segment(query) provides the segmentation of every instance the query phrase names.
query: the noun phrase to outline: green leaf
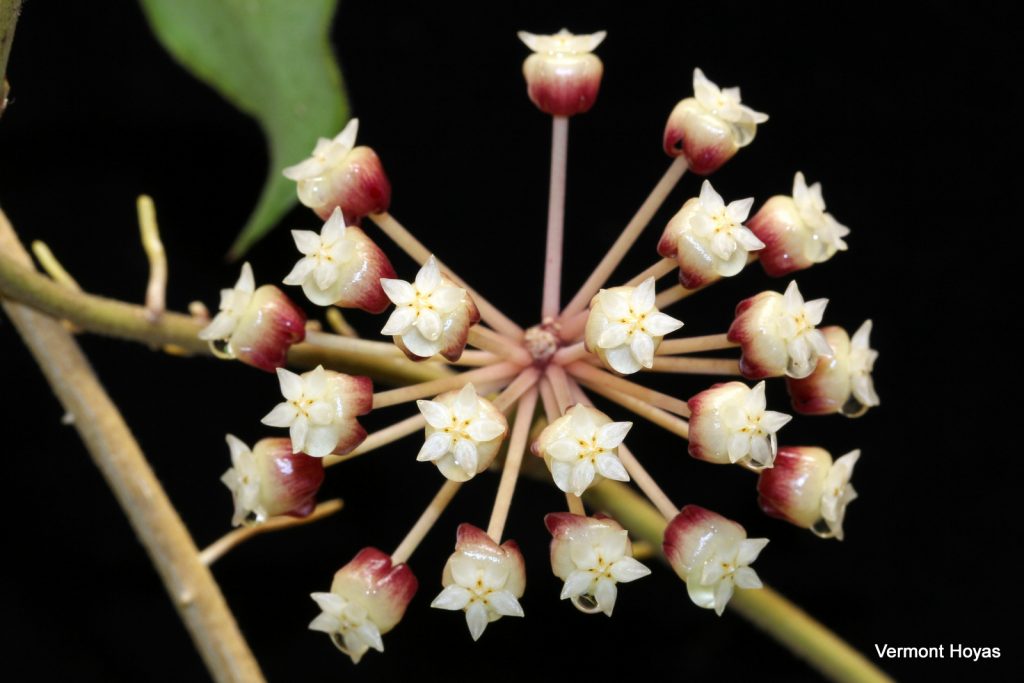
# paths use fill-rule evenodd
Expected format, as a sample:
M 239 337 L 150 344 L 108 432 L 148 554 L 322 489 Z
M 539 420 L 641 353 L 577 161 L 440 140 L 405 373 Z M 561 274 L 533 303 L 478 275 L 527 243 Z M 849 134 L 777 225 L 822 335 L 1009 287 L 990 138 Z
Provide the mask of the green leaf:
M 236 259 L 271 229 L 297 201 L 293 182 L 281 177 L 281 169 L 308 156 L 318 136 L 333 137 L 348 119 L 348 104 L 344 95 L 340 72 L 330 48 L 328 36 L 337 0 L 139 0 L 151 26 L 164 47 L 195 76 L 214 88 L 238 108 L 260 122 L 268 141 L 270 166 L 260 200 L 229 252 L 229 258 Z

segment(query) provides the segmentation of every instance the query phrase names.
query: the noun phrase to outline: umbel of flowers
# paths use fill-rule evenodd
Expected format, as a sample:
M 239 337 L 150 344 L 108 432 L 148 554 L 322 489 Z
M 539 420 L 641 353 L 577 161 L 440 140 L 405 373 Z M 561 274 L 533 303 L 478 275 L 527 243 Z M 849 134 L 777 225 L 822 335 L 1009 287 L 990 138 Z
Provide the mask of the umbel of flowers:
M 708 180 L 690 190 L 664 228 L 651 267 L 629 279 L 610 281 L 619 263 L 687 170 L 707 176 L 751 143 L 767 116 L 742 104 L 738 88 L 720 88 L 695 68 L 692 91 L 670 113 L 663 140 L 671 165 L 622 234 L 567 305 L 562 300 L 561 259 L 564 241 L 590 238 L 578 225 L 567 232 L 563 215 L 569 120 L 595 107 L 604 66 L 593 52 L 606 34 L 574 35 L 564 31 L 553 35 L 519 34 L 532 51 L 523 67 L 528 97 L 552 120 L 552 177 L 541 310 L 535 326 L 523 328 L 477 291 L 388 212 L 392 190 L 377 153 L 356 143 L 356 120 L 333 138 L 319 138 L 311 157 L 283 171 L 297 183 L 298 198 L 324 221 L 319 229 L 292 232 L 300 257 L 284 279 L 337 322 L 339 307 L 383 317 L 366 325 L 381 337 L 363 340 L 342 326 L 334 334 L 306 324 L 305 314 L 275 285 L 257 286 L 248 263 L 234 288 L 222 291 L 220 311 L 201 333 L 223 356 L 277 372 L 281 397 L 262 424 L 288 430 L 288 437 L 264 437 L 250 450 L 242 440 L 228 435 L 232 466 L 222 479 L 235 498 L 234 524 L 259 525 L 278 515 L 311 515 L 325 469 L 420 433 L 381 475 L 433 479 L 441 487 L 392 553 L 366 547 L 337 572 L 329 591 L 311 594 L 321 612 L 310 623 L 357 663 L 370 649 L 384 651 L 382 636 L 398 625 L 418 586 L 407 562 L 462 486 L 475 485 L 491 468 L 502 471 L 486 527 L 459 523 L 453 552 L 443 567 L 428 568 L 440 585 L 431 606 L 462 614 L 474 641 L 502 617 L 522 617 L 528 564 L 515 541 L 503 538 L 523 460 L 530 454 L 544 460 L 552 486 L 565 493 L 565 510 L 553 510 L 543 519 L 551 536 L 550 569 L 563 584 L 558 597 L 584 612 L 612 615 L 622 586 L 652 572 L 634 556 L 628 529 L 592 503 L 591 489 L 619 482 L 637 486 L 668 523 L 663 550 L 694 604 L 722 615 L 734 592 L 762 587 L 752 565 L 769 540 L 748 537 L 742 525 L 698 504 L 678 507 L 641 462 L 672 454 L 633 451 L 626 442 L 647 421 L 689 442 L 683 447 L 699 462 L 736 466 L 756 472 L 760 507 L 768 514 L 826 538 L 843 539 L 847 506 L 857 497 L 851 482 L 857 450 L 835 459 L 823 448 L 779 446 L 779 433 L 792 417 L 769 408 L 767 383 L 783 377 L 798 414 L 859 416 L 880 402 L 870 377 L 878 355 L 869 345 L 870 320 L 850 336 L 838 325 L 822 327 L 827 299 L 805 300 L 795 281 L 740 301 L 730 328 L 720 334 L 670 338 L 684 323 L 663 311 L 758 259 L 771 276 L 789 275 L 846 251 L 848 230 L 826 212 L 820 184 L 808 185 L 797 172 L 792 196 L 773 196 L 751 216 L 755 198 L 724 200 Z M 366 376 L 350 376 L 324 363 L 299 373 L 284 367 L 328 349 L 382 367 L 417 365 L 428 379 L 405 387 L 376 389 Z M 368 435 L 358 420 L 369 412 L 404 405 L 409 415 Z M 678 373 L 689 400 L 644 385 L 650 373 Z M 379 243 L 383 236 L 419 264 L 417 272 L 397 273 Z M 737 349 L 740 357 L 694 357 L 699 352 Z M 659 288 L 658 279 L 674 273 L 680 282 Z

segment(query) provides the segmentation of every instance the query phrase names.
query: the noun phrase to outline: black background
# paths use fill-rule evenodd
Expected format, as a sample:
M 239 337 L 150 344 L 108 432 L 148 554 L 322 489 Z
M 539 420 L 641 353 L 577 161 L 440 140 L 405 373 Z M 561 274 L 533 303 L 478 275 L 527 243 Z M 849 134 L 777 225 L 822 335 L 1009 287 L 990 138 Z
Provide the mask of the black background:
M 795 169 L 823 183 L 830 211 L 851 228 L 850 251 L 797 276 L 806 297 L 830 297 L 826 321 L 853 329 L 867 316 L 875 320 L 876 383 L 884 404 L 860 420 L 800 418 L 783 430 L 784 443 L 822 444 L 836 455 L 862 448 L 845 542 L 824 541 L 759 513 L 751 474 L 691 461 L 682 445 L 646 423 L 637 426 L 633 447 L 677 503 L 705 504 L 773 540 L 756 565 L 759 575 L 875 660 L 874 644 L 1000 646 L 998 662 L 881 662 L 898 678 L 999 679 L 1020 666 L 1014 615 L 1019 608 L 1019 482 L 1010 473 L 1020 450 L 1017 399 L 1019 285 L 995 277 L 1015 270 L 1018 106 L 1015 45 L 1009 17 L 972 8 L 773 5 L 714 3 L 463 6 L 347 1 L 332 30 L 363 142 L 379 151 L 395 187 L 392 211 L 469 281 L 522 323 L 534 323 L 539 304 L 550 124 L 527 100 L 519 69 L 526 52 L 514 31 L 610 31 L 599 51 L 607 69 L 597 106 L 571 125 L 567 222 L 566 290 L 581 282 L 668 164 L 659 146 L 665 116 L 688 93 L 695 64 L 722 86 L 742 85 L 744 102 L 771 115 L 754 142 L 712 178 L 726 199 L 788 193 Z M 441 482 L 434 470 L 414 463 L 410 441 L 330 471 L 323 494 L 347 499 L 343 513 L 312 526 L 254 540 L 217 563 L 215 573 L 269 679 L 276 681 L 447 679 L 521 680 L 525 676 L 815 680 L 816 674 L 733 613 L 720 618 L 690 605 L 683 585 L 666 568 L 621 590 L 614 618 L 582 615 L 557 599 L 560 582 L 549 573 L 542 516 L 563 503 L 552 487 L 523 481 L 506 530 L 527 556 L 526 620 L 502 619 L 473 645 L 461 616 L 429 609 L 459 521 L 485 525 L 497 477 L 483 475 L 457 499 L 411 562 L 422 586 L 402 624 L 356 667 L 305 626 L 317 612 L 307 593 L 327 589 L 332 573 L 366 544 L 393 549 Z M 266 161 L 258 127 L 177 66 L 153 39 L 134 3 L 26 3 L 9 70 L 15 99 L 0 123 L 0 202 L 24 240 L 45 239 L 86 290 L 141 301 L 147 272 L 133 213 L 137 193 L 154 195 L 171 266 L 169 305 L 179 310 L 198 297 L 214 307 L 218 290 L 238 277 L 222 256 L 256 200 Z M 205 680 L 205 671 L 139 544 L 9 324 L 0 323 L 4 537 L 0 592 L 5 680 L 153 681 Z M 200 546 L 228 530 L 231 500 L 217 478 L 228 465 L 225 431 L 251 442 L 270 432 L 257 422 L 278 396 L 274 378 L 238 364 L 159 357 L 140 345 L 84 336 L 83 343 Z M 767 287 L 783 288 L 754 268 L 671 310 L 693 335 L 724 331 L 737 300 Z M 259 281 L 280 281 L 297 257 L 286 228 L 320 226 L 301 206 L 249 255 Z M 688 175 L 619 273 L 630 276 L 651 262 L 661 226 L 700 183 Z M 662 384 L 687 397 L 710 382 L 679 376 Z M 401 276 L 411 277 L 414 265 L 381 237 Z M 372 338 L 383 320 L 353 313 L 353 322 Z M 785 410 L 786 394 L 778 381 L 770 387 L 769 405 Z M 371 430 L 405 415 L 400 409 L 365 420 Z

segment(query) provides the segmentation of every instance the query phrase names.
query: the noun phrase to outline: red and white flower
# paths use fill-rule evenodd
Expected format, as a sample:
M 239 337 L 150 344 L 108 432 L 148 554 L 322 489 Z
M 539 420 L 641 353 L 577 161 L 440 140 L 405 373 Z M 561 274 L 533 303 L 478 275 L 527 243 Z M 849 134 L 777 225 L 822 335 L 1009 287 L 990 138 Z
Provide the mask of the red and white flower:
M 629 481 L 629 476 L 617 455 L 617 449 L 632 426 L 632 422 L 612 422 L 611 418 L 595 408 L 577 404 L 568 409 L 563 415 L 549 424 L 541 433 L 532 447 L 533 453 L 544 458 L 555 483 L 562 491 L 579 496 L 592 485 L 600 481 L 602 477 L 619 481 Z
M 761 472 L 758 484 L 759 503 L 766 514 L 788 521 L 802 528 L 806 528 L 823 538 L 844 539 L 843 523 L 847 505 L 858 497 L 850 481 L 854 467 L 860 456 L 859 449 L 849 452 L 834 461 L 828 451 L 815 447 L 783 447 L 779 449 L 774 469 Z
M 742 463 L 755 468 L 772 467 L 777 450 L 777 432 L 793 418 L 783 413 L 766 410 L 765 385 L 763 380 L 752 389 L 740 382 L 717 384 L 691 398 L 688 403 L 691 413 L 689 425 L 689 454 L 698 459 L 719 464 Z
M 870 348 L 871 320 L 864 322 L 851 339 L 843 328 L 832 326 L 821 330 L 833 351 L 832 357 L 820 357 L 813 373 L 802 379 L 787 378 L 787 384 L 794 409 L 802 414 L 817 415 L 839 413 L 849 417 L 857 417 L 864 414 L 868 408 L 879 405 L 880 400 L 874 388 L 871 373 L 879 352 Z
M 473 640 L 479 639 L 488 624 L 505 616 L 525 616 L 519 601 L 525 590 L 525 566 L 522 554 L 514 540 L 499 545 L 482 530 L 465 522 L 458 527 L 455 552 L 449 557 L 443 571 L 442 584 L 445 588 L 430 604 L 435 608 L 465 612 L 466 621 Z
M 740 368 L 745 378 L 756 379 L 786 375 L 796 378 L 806 377 L 813 372 L 820 356 L 831 356 L 832 350 L 821 331 L 815 327 L 822 319 L 828 300 L 823 298 L 805 302 L 794 280 L 789 285 L 784 294 L 770 291 L 762 292 L 741 302 L 736 308 L 736 316 L 728 332 L 728 340 L 740 344 L 742 349 Z
M 283 176 L 297 183 L 298 198 L 302 204 L 314 210 L 321 219 L 327 220 L 336 208 L 340 208 L 351 222 L 357 222 L 365 215 L 388 211 L 392 188 L 376 153 L 369 147 L 355 145 L 358 128 L 358 119 L 352 119 L 334 139 L 319 138 L 310 157 L 297 164 L 283 169 Z
M 394 628 L 401 619 L 418 586 L 417 580 L 407 565 L 401 564 L 393 567 L 391 557 L 377 549 L 369 547 L 360 551 L 353 560 L 336 572 L 329 592 L 312 593 L 312 597 L 322 611 L 309 625 L 310 629 L 328 634 L 335 645 L 357 663 L 370 648 L 383 652 L 382 636 Z
M 302 452 L 315 457 L 322 457 L 332 453 L 345 454 L 356 448 L 366 438 L 366 432 L 356 418 L 369 412 L 372 407 L 372 381 L 367 377 L 346 375 L 317 366 L 314 370 L 299 375 L 284 369 L 277 369 L 283 400 L 261 421 L 268 426 L 289 428 L 293 452 Z
M 794 181 L 792 196 L 777 195 L 768 200 L 749 222 L 749 227 L 766 246 L 759 255 L 763 267 L 770 276 L 781 276 L 828 260 L 838 251 L 845 251 L 847 246 L 843 239 L 851 231 L 826 212 L 819 182 L 808 187 L 802 173 L 797 172 Z
M 676 258 L 679 264 L 679 281 L 685 288 L 694 289 L 718 277 L 728 277 L 738 274 L 747 263 L 748 254 L 764 248 L 764 244 L 744 225 L 753 202 L 753 198 L 732 201 L 727 206 L 722 197 L 714 190 L 709 181 L 704 180 L 699 198 L 691 198 L 668 223 L 658 246 L 658 253 L 665 258 Z
M 507 419 L 490 401 L 478 395 L 473 384 L 469 383 L 460 390 L 454 390 L 441 394 L 431 401 L 421 400 L 416 402 L 427 423 L 425 441 L 416 460 L 433 462 L 445 477 L 454 481 L 466 481 L 487 469 L 496 456 L 508 431 Z
M 600 59 L 592 53 L 607 35 L 605 31 L 587 35 L 573 35 L 566 28 L 553 35 L 537 35 L 523 31 L 518 32 L 518 37 L 534 52 L 524 61 L 523 72 L 527 83 L 529 99 L 542 111 L 553 116 L 571 116 L 588 111 L 595 102 L 599 89 L 603 72 L 603 65 Z
M 551 563 L 554 574 L 565 582 L 561 594 L 561 599 L 571 599 L 574 606 L 587 613 L 603 612 L 610 617 L 618 595 L 617 583 L 626 583 L 650 575 L 650 570 L 632 557 L 632 547 L 627 531 L 611 518 L 603 515 L 587 517 L 566 512 L 546 514 L 544 522 L 553 537 L 551 544 Z
M 435 259 L 432 255 L 419 271 L 413 283 L 395 279 L 382 278 L 380 282 L 388 297 L 396 306 L 380 334 L 394 337 L 395 344 L 412 360 L 425 360 L 439 353 L 451 362 L 459 360 L 465 347 L 470 327 L 480 321 L 479 313 L 469 293 L 441 274 Z
M 304 341 L 306 316 L 280 289 L 272 285 L 266 285 L 256 288 L 252 269 L 249 263 L 244 263 L 238 280 L 233 288 L 221 290 L 220 311 L 210 323 L 198 333 L 199 338 L 209 342 L 216 356 L 234 359 L 270 372 L 284 365 L 291 345 Z
M 232 465 L 220 479 L 232 493 L 234 502 L 233 527 L 248 523 L 262 523 L 272 516 L 285 515 L 304 517 L 310 514 L 316 506 L 316 495 L 325 477 L 322 461 L 302 453 L 293 453 L 290 440 L 286 438 L 263 438 L 251 449 L 237 437 L 227 434 L 226 439 L 230 450 Z
M 682 327 L 682 322 L 659 311 L 655 306 L 655 279 L 651 277 L 635 287 L 624 286 L 601 290 L 592 300 L 585 330 L 584 342 L 587 350 L 596 354 L 606 366 L 621 374 L 630 374 L 653 366 L 654 355 L 664 336 Z
M 306 230 L 293 230 L 292 235 L 298 249 L 304 255 L 282 282 L 289 285 L 300 285 L 310 301 L 321 306 L 335 305 L 340 307 L 357 308 L 376 314 L 383 312 L 390 303 L 380 284 L 381 278 L 395 278 L 394 269 L 381 249 L 357 226 L 346 226 L 341 210 L 336 208 L 323 226 L 320 234 Z
M 755 571 L 749 567 L 768 543 L 766 538 L 748 539 L 745 530 L 741 525 L 707 509 L 694 505 L 687 505 L 669 524 L 665 533 L 664 552 L 674 570 L 686 582 L 688 593 L 694 604 L 722 614 L 736 587 L 747 589 L 761 588 L 762 584 Z
M 707 78 L 700 69 L 696 67 L 693 78 L 694 95 L 679 102 L 670 115 L 664 133 L 664 150 L 671 157 L 685 156 L 690 170 L 698 175 L 708 175 L 734 156 L 738 149 L 747 145 L 754 139 L 758 125 L 768 120 L 768 116 L 741 104 L 740 91 L 737 87 L 721 89 Z

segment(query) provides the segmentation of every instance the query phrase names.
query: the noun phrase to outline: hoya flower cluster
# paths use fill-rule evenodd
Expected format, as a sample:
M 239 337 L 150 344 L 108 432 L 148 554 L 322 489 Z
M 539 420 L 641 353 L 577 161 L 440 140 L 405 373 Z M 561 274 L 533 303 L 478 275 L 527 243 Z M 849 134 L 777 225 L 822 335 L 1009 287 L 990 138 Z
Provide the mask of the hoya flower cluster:
M 573 299 L 562 307 L 560 258 L 562 241 L 591 239 L 591 234 L 551 214 L 542 308 L 537 324 L 524 329 L 448 268 L 390 213 L 391 186 L 375 151 L 356 144 L 356 120 L 333 138 L 321 138 L 309 158 L 283 171 L 297 186 L 298 199 L 319 217 L 317 230 L 293 230 L 297 262 L 284 279 L 315 306 L 351 309 L 381 317 L 364 325 L 374 339 L 325 333 L 275 285 L 257 286 L 248 263 L 235 286 L 222 292 L 220 310 L 200 334 L 222 355 L 277 373 L 279 397 L 262 424 L 284 431 L 261 439 L 250 449 L 240 437 L 228 436 L 232 466 L 222 478 L 235 500 L 234 525 L 260 524 L 277 515 L 309 516 L 327 467 L 392 444 L 397 452 L 377 486 L 395 477 L 431 479 L 441 488 L 393 553 L 365 547 L 337 572 L 329 591 L 311 593 L 320 613 L 310 622 L 356 663 L 370 650 L 384 651 L 383 636 L 397 626 L 419 585 L 408 560 L 459 489 L 499 467 L 502 473 L 487 527 L 459 523 L 453 552 L 443 567 L 430 568 L 438 585 L 431 607 L 461 613 L 474 641 L 502 617 L 523 617 L 528 563 L 515 541 L 503 538 L 518 478 L 533 457 L 566 501 L 543 519 L 550 534 L 550 569 L 562 586 L 552 594 L 584 612 L 612 615 L 624 586 L 652 572 L 634 557 L 630 531 L 595 503 L 593 491 L 635 484 L 667 522 L 663 551 L 695 605 L 722 614 L 735 591 L 762 587 L 753 564 L 769 540 L 749 537 L 742 525 L 698 504 L 679 507 L 646 470 L 642 460 L 674 456 L 625 444 L 643 419 L 687 441 L 676 448 L 705 463 L 733 465 L 755 472 L 758 500 L 765 513 L 826 538 L 843 539 L 847 506 L 857 497 L 851 479 L 860 451 L 834 458 L 823 447 L 778 445 L 790 415 L 769 408 L 769 382 L 783 377 L 797 414 L 857 416 L 880 402 L 870 377 L 878 355 L 869 345 L 870 320 L 851 335 L 836 325 L 823 326 L 827 299 L 805 300 L 795 281 L 740 301 L 729 329 L 717 335 L 671 338 L 684 323 L 663 309 L 758 260 L 771 276 L 788 276 L 846 250 L 849 230 L 826 212 L 820 185 L 796 173 L 792 196 L 773 196 L 754 213 L 755 197 L 724 199 L 706 179 L 678 201 L 645 273 L 617 282 L 609 278 L 644 226 L 631 223 Z M 663 145 L 672 161 L 661 184 L 676 185 L 687 170 L 705 177 L 751 143 L 767 116 L 742 103 L 738 88 L 720 88 L 695 68 L 692 91 L 669 114 Z M 552 164 L 564 182 L 569 120 L 596 106 L 604 65 L 594 52 L 606 34 L 574 35 L 565 30 L 553 35 L 519 34 L 531 51 L 523 66 L 528 98 L 553 121 Z M 340 352 L 332 359 L 398 374 L 416 369 L 423 381 L 400 387 L 374 387 L 369 378 L 339 372 L 327 351 Z M 407 417 L 368 435 L 358 419 L 375 409 L 405 405 Z M 419 268 L 397 273 L 378 242 L 382 234 L 413 258 Z M 680 373 L 678 397 L 644 384 L 651 373 Z M 739 358 L 694 358 L 699 351 L 732 351 Z M 658 279 L 671 273 L 679 280 L 659 288 Z

